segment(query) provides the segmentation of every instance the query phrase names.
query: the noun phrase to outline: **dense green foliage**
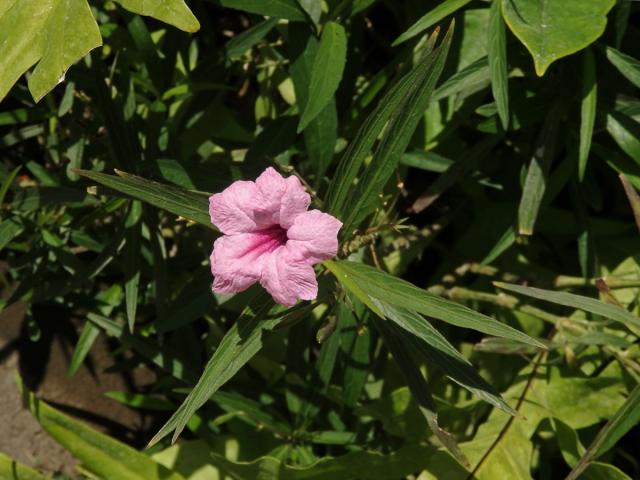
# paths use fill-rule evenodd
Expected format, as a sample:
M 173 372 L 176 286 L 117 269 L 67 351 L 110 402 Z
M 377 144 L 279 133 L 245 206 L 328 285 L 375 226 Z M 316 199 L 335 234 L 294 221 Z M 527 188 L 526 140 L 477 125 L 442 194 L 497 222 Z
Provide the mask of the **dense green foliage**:
M 639 7 L 627 0 L 448 0 L 438 2 L 370 0 L 184 0 L 46 0 L 0 0 L 0 204 L 0 246 L 7 268 L 2 280 L 9 291 L 1 307 L 24 301 L 31 341 L 36 342 L 48 307 L 83 319 L 68 374 L 77 372 L 100 334 L 115 338 L 119 368 L 153 368 L 159 379 L 150 391 L 110 393 L 112 400 L 158 412 L 164 424 L 145 451 L 138 451 L 67 416 L 25 390 L 25 402 L 46 431 L 80 460 L 83 472 L 107 479 L 281 478 L 286 479 L 426 479 L 638 478 L 637 448 L 640 414 L 640 241 L 640 59 Z M 339 258 L 318 266 L 319 298 L 285 310 L 257 287 L 231 297 L 212 294 L 208 258 L 217 232 L 210 222 L 207 197 L 240 179 L 253 179 L 268 166 L 303 179 L 317 207 L 343 220 Z M 41 478 L 40 474 L 0 454 L 0 477 Z

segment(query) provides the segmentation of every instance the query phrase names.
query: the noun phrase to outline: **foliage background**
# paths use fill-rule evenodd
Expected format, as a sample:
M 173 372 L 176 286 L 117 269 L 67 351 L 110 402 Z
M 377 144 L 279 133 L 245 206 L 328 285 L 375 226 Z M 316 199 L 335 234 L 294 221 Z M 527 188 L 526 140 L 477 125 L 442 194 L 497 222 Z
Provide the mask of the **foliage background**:
M 74 375 L 99 335 L 114 337 L 115 369 L 153 369 L 158 380 L 148 391 L 111 393 L 112 400 L 157 413 L 161 430 L 150 447 L 140 452 L 67 416 L 24 389 L 25 403 L 49 433 L 81 460 L 80 474 L 102 478 L 488 478 L 640 478 L 637 456 L 639 401 L 638 232 L 640 163 L 638 6 L 627 0 L 375 1 L 254 0 L 109 2 L 19 0 L 0 3 L 0 124 L 2 221 L 0 228 L 5 308 L 19 301 L 28 305 L 25 333 L 36 344 L 51 308 L 82 318 L 68 373 Z M 340 259 L 319 269 L 320 300 L 283 313 L 255 288 L 230 298 L 211 295 L 208 258 L 215 233 L 208 221 L 205 192 L 218 192 L 237 179 L 253 179 L 269 164 L 305 180 L 318 205 L 345 221 Z M 0 473 L 8 478 L 39 478 L 39 474 L 0 455 Z M 176 445 L 165 435 L 185 429 Z

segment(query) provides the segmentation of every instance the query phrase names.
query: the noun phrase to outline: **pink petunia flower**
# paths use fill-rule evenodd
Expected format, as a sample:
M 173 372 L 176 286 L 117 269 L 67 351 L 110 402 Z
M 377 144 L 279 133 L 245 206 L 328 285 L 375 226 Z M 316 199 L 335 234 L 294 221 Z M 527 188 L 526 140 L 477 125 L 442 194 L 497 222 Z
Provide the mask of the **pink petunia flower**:
M 269 167 L 254 181 L 236 181 L 222 192 L 212 195 L 209 200 L 209 211 L 212 222 L 224 235 L 216 240 L 210 259 L 212 273 L 214 277 L 213 291 L 219 293 L 238 293 L 258 282 L 270 293 L 276 302 L 291 307 L 299 300 L 312 300 L 316 298 L 318 287 L 313 265 L 335 256 L 338 248 L 337 234 L 343 224 L 335 217 L 317 210 L 308 210 L 310 197 L 296 176 L 284 178 L 274 169 Z

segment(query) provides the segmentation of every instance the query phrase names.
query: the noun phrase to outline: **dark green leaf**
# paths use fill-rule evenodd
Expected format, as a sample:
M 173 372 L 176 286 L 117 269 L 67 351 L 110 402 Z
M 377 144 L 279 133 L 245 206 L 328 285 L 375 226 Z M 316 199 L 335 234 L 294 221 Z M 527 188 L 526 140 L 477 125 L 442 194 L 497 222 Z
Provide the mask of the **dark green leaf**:
M 503 129 L 507 130 L 509 122 L 509 107 L 508 78 L 506 36 L 505 27 L 501 11 L 501 5 L 499 0 L 495 0 L 491 3 L 488 36 L 488 56 L 491 75 L 491 84 L 493 96 L 495 100 L 497 109 L 502 125 Z
M 347 46 L 347 38 L 344 28 L 337 23 L 329 22 L 324 26 L 311 71 L 308 92 L 308 99 L 299 121 L 298 132 L 303 131 L 312 120 L 323 111 L 334 95 L 342 78 L 346 58 Z
M 308 21 L 308 16 L 296 0 L 270 0 L 266 2 L 262 0 L 220 0 L 220 4 L 225 7 L 241 10 L 251 13 L 267 16 L 271 16 L 286 19 L 293 21 Z
M 422 314 L 460 327 L 473 329 L 490 335 L 507 338 L 542 348 L 546 348 L 542 343 L 515 329 L 457 303 L 432 294 L 413 285 L 403 280 L 392 276 L 372 267 L 359 263 L 347 261 L 328 261 L 324 263 L 342 284 L 371 309 L 381 318 L 386 318 L 379 305 L 380 300 L 397 307 L 413 310 Z
M 424 31 L 458 10 L 471 1 L 472 0 L 446 0 L 431 10 L 422 17 L 406 31 L 399 36 L 393 43 L 392 46 L 396 46 L 420 34 Z
M 235 36 L 225 44 L 225 48 L 226 54 L 228 58 L 234 58 L 239 57 L 259 42 L 274 28 L 277 23 L 277 19 L 273 18 L 257 24 L 243 32 Z
M 590 49 L 585 49 L 583 58 L 581 116 L 579 154 L 579 179 L 583 181 L 590 151 L 592 138 L 596 115 L 597 105 L 597 81 L 596 77 L 594 56 Z
M 154 206 L 213 229 L 208 212 L 208 200 L 206 195 L 149 180 L 133 175 L 118 171 L 119 176 L 109 175 L 101 173 L 83 170 L 76 170 L 78 174 L 135 199 L 141 200 Z
M 606 54 L 607 58 L 617 69 L 621 74 L 637 87 L 640 88 L 640 61 L 633 57 L 608 46 L 606 49 Z

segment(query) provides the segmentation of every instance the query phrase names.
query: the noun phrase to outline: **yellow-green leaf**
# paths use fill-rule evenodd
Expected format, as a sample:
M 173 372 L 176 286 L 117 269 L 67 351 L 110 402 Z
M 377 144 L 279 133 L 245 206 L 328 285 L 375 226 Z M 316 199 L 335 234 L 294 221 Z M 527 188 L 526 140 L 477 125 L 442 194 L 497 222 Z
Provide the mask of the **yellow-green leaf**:
M 542 76 L 550 65 L 558 59 L 574 53 L 584 48 L 601 36 L 605 29 L 607 21 L 606 16 L 615 3 L 615 0 L 539 0 L 535 1 L 527 0 L 502 0 L 504 18 L 508 26 L 518 39 L 522 42 L 532 55 L 538 76 Z
M 200 26 L 199 22 L 185 3 L 184 0 L 117 0 L 115 1 L 130 11 L 145 16 L 149 16 L 174 26 L 186 32 L 194 32 L 199 30 Z

